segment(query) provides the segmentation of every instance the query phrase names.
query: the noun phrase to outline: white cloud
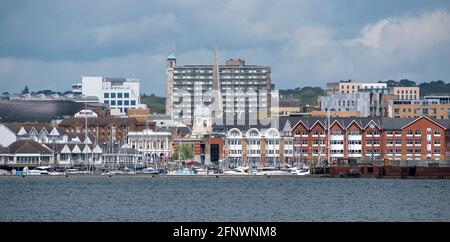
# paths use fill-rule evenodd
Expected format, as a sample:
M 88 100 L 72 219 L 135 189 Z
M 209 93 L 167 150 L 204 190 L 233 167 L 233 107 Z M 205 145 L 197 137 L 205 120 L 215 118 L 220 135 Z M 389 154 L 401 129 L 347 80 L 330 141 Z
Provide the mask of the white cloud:
M 424 12 L 422 15 L 415 17 L 399 17 L 380 20 L 376 23 L 367 25 L 361 30 L 361 35 L 357 38 L 348 42 L 351 45 L 360 44 L 381 54 L 393 54 L 415 59 L 421 58 L 434 48 L 442 44 L 446 44 L 450 45 L 450 31 L 448 31 L 450 24 L 450 14 L 442 10 Z

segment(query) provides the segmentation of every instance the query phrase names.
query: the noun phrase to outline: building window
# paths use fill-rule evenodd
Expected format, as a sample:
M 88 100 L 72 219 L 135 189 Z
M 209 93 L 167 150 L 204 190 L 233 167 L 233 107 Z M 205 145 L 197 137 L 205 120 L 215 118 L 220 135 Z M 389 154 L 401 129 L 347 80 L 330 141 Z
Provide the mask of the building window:
M 416 136 L 420 136 L 421 135 L 421 131 L 420 130 L 416 130 L 415 133 Z
M 407 130 L 407 135 L 412 135 L 413 134 L 412 130 Z
M 124 105 L 127 106 L 129 105 L 129 100 L 124 100 Z
M 120 98 L 122 98 L 122 93 L 117 93 L 117 97 Z
M 105 104 L 109 104 L 109 101 L 105 100 L 104 102 Z
M 111 93 L 111 98 L 116 98 L 116 93 Z
M 135 106 L 136 105 L 136 101 L 135 100 L 131 100 L 131 106 Z
M 117 105 L 122 106 L 120 105 L 124 105 L 123 104 L 122 100 L 118 100 L 117 103 Z
M 124 98 L 129 98 L 129 93 L 124 93 Z
M 116 105 L 116 101 L 115 100 L 111 100 L 111 105 Z
M 104 98 L 109 98 L 109 93 L 104 93 Z
M 439 130 L 435 130 L 434 133 L 435 136 L 440 136 L 440 131 Z

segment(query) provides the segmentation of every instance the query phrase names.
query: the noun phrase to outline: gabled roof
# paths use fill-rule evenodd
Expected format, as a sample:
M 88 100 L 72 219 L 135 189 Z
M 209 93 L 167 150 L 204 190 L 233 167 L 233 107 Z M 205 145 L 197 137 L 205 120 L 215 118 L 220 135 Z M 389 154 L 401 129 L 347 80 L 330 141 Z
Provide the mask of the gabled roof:
M 27 133 L 27 132 L 24 127 L 21 127 L 19 131 L 18 130 L 17 135 L 21 136 L 22 135 L 26 135 Z
M 403 126 L 402 129 L 403 129 L 412 124 L 424 118 L 437 125 L 443 128 L 444 129 L 448 128 L 447 127 L 440 123 L 436 120 L 434 120 L 426 116 L 422 116 L 418 118 L 417 118 Z
M 72 149 L 71 153 L 72 152 L 74 154 L 81 154 L 81 151 L 79 147 L 77 146 L 79 145 L 75 145 Z
M 100 154 L 98 153 L 103 153 L 103 151 L 100 147 L 99 145 L 96 145 L 94 149 L 93 148 L 93 153 Z
M 44 127 L 42 127 L 39 133 L 39 135 L 42 135 L 44 132 L 47 136 L 49 134 L 46 128 Z
M 371 124 L 375 124 L 373 125 L 377 126 L 378 129 L 381 129 L 381 125 L 373 120 L 371 120 L 362 128 L 365 129 Z
M 284 132 L 290 132 L 292 129 L 291 125 L 289 120 L 287 120 L 284 125 L 283 129 L 281 130 Z
M 345 126 L 342 125 L 338 120 L 334 120 L 330 125 L 331 126 L 329 128 L 333 127 L 333 126 L 335 123 L 341 127 L 341 128 L 345 130 Z
M 83 149 L 82 153 L 91 153 L 92 151 L 89 147 L 88 145 L 85 145 Z
M 68 154 L 72 153 L 70 149 L 67 145 L 64 145 L 62 149 L 61 148 L 60 153 L 67 154 Z
M 59 130 L 55 128 L 57 127 L 53 127 L 52 131 L 50 133 L 51 136 L 58 136 L 61 134 L 57 131 Z
M 7 148 L 8 149 L 3 149 L 2 153 L 3 152 L 5 153 L 16 154 L 52 154 L 52 150 L 51 150 L 44 146 L 34 141 L 30 140 L 20 140 L 10 144 Z

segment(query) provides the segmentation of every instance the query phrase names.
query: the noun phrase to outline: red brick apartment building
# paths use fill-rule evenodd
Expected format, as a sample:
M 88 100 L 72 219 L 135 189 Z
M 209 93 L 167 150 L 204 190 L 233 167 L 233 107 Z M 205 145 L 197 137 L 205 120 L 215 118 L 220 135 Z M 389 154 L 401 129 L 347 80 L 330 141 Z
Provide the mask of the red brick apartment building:
M 415 119 L 410 118 L 333 118 L 329 121 L 330 131 L 329 135 L 327 131 L 328 124 L 327 119 L 323 118 L 319 119 L 315 118 L 299 118 L 296 120 L 290 120 L 292 127 L 292 134 L 294 141 L 294 154 L 296 160 L 328 160 L 328 154 L 331 158 L 331 161 L 355 159 L 356 160 L 450 160 L 450 120 L 437 120 L 426 117 L 420 117 Z

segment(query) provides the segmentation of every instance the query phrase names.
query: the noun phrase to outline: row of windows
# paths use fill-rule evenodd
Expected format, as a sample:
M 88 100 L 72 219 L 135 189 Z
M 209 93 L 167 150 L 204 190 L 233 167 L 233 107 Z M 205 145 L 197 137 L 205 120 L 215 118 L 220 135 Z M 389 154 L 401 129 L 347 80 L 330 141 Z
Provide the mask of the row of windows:
M 297 130 L 294 134 L 297 136 L 308 136 L 308 132 L 307 131 L 303 131 L 301 132 Z M 366 134 L 369 135 L 380 135 L 380 132 L 378 131 L 367 131 Z M 349 130 L 348 135 L 361 135 L 361 132 L 359 131 L 350 131 Z M 387 131 L 387 135 L 395 135 L 393 134 L 400 135 L 401 133 L 402 132 L 392 131 Z M 311 131 L 312 135 L 316 135 L 318 134 L 323 135 L 326 133 L 323 131 L 319 131 L 321 132 L 315 131 Z M 333 131 L 332 130 L 331 135 L 343 135 L 343 132 L 339 131 Z M 421 135 L 421 131 L 419 130 L 415 130 L 414 133 L 414 135 Z M 440 130 L 434 130 L 434 135 L 439 135 L 441 134 Z M 413 134 L 413 130 L 407 130 L 407 135 L 411 135 Z M 431 131 L 430 131 L 426 134 L 431 134 Z
M 134 106 L 136 105 L 136 101 L 134 100 L 122 100 L 124 101 L 120 100 L 110 100 L 112 101 L 105 100 L 104 103 L 107 104 L 111 105 L 112 106 L 120 106 L 124 105 L 125 106 L 130 106 L 128 105 Z
M 104 93 L 104 98 L 129 98 L 129 93 Z
M 401 94 L 408 94 L 408 90 L 401 90 Z M 416 90 L 409 90 L 409 93 L 412 94 L 412 93 L 416 94 Z M 397 94 L 400 94 L 400 90 L 397 90 Z

